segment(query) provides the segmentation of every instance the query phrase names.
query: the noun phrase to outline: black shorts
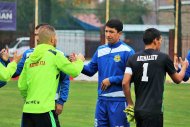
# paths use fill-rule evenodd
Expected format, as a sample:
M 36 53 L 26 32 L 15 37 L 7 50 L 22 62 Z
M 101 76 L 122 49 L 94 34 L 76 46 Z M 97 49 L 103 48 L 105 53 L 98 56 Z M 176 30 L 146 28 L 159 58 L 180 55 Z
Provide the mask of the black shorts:
M 32 113 L 23 113 L 22 123 L 22 127 L 57 127 L 61 126 L 59 124 L 58 117 L 55 113 L 54 111 L 51 111 L 49 112 L 36 114 Z
M 143 114 L 143 115 L 140 113 L 135 113 L 136 127 L 163 127 L 163 113 L 157 114 Z

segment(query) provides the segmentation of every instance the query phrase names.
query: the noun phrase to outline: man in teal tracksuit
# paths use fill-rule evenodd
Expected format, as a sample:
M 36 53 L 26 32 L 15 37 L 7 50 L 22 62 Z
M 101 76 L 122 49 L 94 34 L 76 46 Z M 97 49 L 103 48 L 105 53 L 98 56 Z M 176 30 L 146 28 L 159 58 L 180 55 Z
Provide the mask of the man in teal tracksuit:
M 59 79 L 60 70 L 69 75 L 73 77 L 78 76 L 81 72 L 84 65 L 83 64 L 84 57 L 79 54 L 76 61 L 71 63 L 66 57 L 64 57 L 63 53 L 55 49 L 56 43 L 56 37 L 55 30 L 51 25 L 47 25 L 39 28 L 39 41 L 37 46 L 34 51 L 25 62 L 23 70 L 21 74 L 18 82 L 18 86 L 22 96 L 24 97 L 25 101 L 23 109 L 23 127 L 56 127 L 55 121 L 52 112 L 55 108 L 55 103 L 54 99 L 56 92 Z

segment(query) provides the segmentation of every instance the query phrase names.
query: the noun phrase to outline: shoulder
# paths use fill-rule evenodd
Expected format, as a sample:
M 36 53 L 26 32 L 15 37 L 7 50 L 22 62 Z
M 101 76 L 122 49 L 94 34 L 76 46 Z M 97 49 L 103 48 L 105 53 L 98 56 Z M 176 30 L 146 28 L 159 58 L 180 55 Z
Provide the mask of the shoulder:
M 119 47 L 125 51 L 131 52 L 135 53 L 134 49 L 132 48 L 128 45 L 122 41 L 121 40 L 121 45 Z
M 98 55 L 100 53 L 104 53 L 102 52 L 106 53 L 104 52 L 109 52 L 110 50 L 109 46 L 106 44 L 102 45 L 97 48 L 97 50 Z
M 168 54 L 158 51 L 158 56 L 161 58 L 170 58 L 170 56 Z
M 136 53 L 135 52 L 130 46 L 125 43 L 121 41 L 121 43 L 118 47 L 114 49 L 116 52 L 124 52 L 132 54 Z
M 136 60 L 137 58 L 137 57 L 142 55 L 143 53 L 144 55 L 143 51 L 139 51 L 135 53 L 130 57 L 128 58 L 131 59 L 133 62 L 135 58 Z
M 124 53 L 128 56 L 130 56 L 134 54 L 135 52 L 131 47 L 124 43 L 125 42 L 120 41 L 119 45 L 116 47 L 112 49 L 111 53 Z
M 57 55 L 64 55 L 65 56 L 63 52 L 57 49 L 52 50 L 51 48 L 49 51 L 48 49 L 48 52 L 56 56 Z
M 22 54 L 25 54 L 30 53 L 34 51 L 34 48 L 30 48 L 32 49 L 28 49 Z
M 105 48 L 109 48 L 107 44 L 105 44 L 100 46 L 96 49 L 98 50 L 105 49 Z
M 0 59 L 0 63 L 2 63 L 4 65 L 6 63 L 1 57 Z
M 154 51 L 154 54 L 157 55 L 157 58 L 159 62 L 163 63 L 167 63 L 168 61 L 172 61 L 169 55 L 165 53 L 158 51 Z
M 49 48 L 48 53 L 56 56 L 56 55 L 63 54 L 63 55 L 65 54 L 61 51 L 57 49 L 50 49 Z
M 47 51 L 54 55 L 58 54 L 57 53 L 57 51 L 55 50 L 50 49 Z
M 34 48 L 30 48 L 32 49 L 28 49 L 23 53 L 23 57 L 28 58 L 30 54 L 34 51 Z
M 109 54 L 110 50 L 111 50 L 108 45 L 109 44 L 105 44 L 100 46 L 97 48 L 97 50 L 95 54 L 99 57 L 104 56 L 108 54 Z

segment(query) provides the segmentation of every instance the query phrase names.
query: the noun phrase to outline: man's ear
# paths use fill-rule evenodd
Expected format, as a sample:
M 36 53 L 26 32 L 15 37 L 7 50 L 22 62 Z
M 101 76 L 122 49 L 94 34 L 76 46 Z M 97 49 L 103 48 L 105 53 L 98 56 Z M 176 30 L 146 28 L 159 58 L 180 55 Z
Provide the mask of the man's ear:
M 157 45 L 158 40 L 155 38 L 153 41 L 154 45 Z
M 53 45 L 54 43 L 54 39 L 55 38 L 51 37 L 50 44 Z

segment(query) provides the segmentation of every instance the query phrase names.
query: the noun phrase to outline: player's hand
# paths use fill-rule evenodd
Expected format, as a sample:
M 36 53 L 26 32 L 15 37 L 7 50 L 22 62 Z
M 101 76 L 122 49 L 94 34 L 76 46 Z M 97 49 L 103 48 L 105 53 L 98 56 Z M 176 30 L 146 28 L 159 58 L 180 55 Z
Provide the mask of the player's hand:
M 16 53 L 15 51 L 13 58 L 13 62 L 14 60 L 17 64 L 19 62 L 22 56 L 22 54 L 18 55 L 17 51 Z
M 183 67 L 187 68 L 189 65 L 188 60 L 186 59 L 183 61 L 181 57 L 179 57 L 179 62 L 182 66 Z
M 83 61 L 85 61 L 85 60 L 84 56 L 80 53 L 76 55 L 77 61 L 79 59 Z
M 72 62 L 76 61 L 77 60 L 76 55 L 75 53 L 71 53 L 73 54 L 69 55 L 69 61 Z
M 127 121 L 130 123 L 131 122 L 135 122 L 134 113 L 134 106 L 132 106 L 128 105 L 128 107 L 123 111 L 125 112 L 127 117 Z
M 63 109 L 63 105 L 59 104 L 56 104 L 55 108 L 55 112 L 58 116 L 59 115 L 61 114 Z
M 103 91 L 107 89 L 111 84 L 109 80 L 109 78 L 107 78 L 103 80 L 101 84 L 101 88 Z
M 7 47 L 6 49 L 2 49 L 0 52 L 0 54 L 1 58 L 5 61 L 8 61 L 9 57 L 9 53 Z
M 177 71 L 179 68 L 179 64 L 178 57 L 175 56 L 174 59 L 174 66 Z

